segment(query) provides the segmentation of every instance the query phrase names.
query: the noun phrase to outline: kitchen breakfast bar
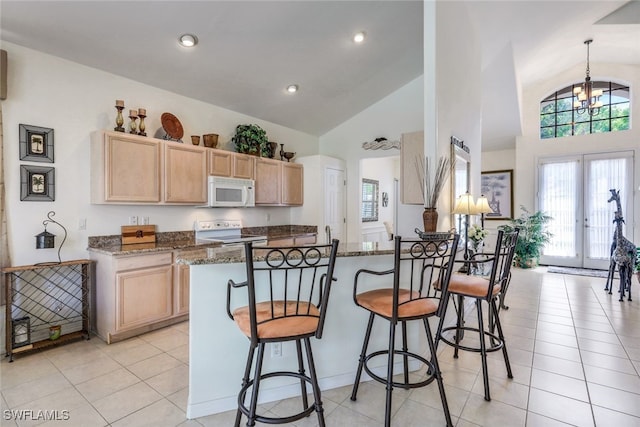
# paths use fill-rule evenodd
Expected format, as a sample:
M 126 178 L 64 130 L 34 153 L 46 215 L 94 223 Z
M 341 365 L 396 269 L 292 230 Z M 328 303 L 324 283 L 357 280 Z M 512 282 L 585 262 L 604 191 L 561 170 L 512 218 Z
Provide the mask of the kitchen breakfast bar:
M 227 283 L 230 278 L 239 283 L 246 280 L 246 269 L 244 261 L 244 246 L 233 246 L 179 251 L 175 262 L 189 265 L 190 288 L 189 395 L 186 414 L 188 418 L 196 418 L 237 408 L 237 396 L 240 389 L 249 343 L 228 316 L 226 311 Z M 353 282 L 356 271 L 362 268 L 382 271 L 393 268 L 393 242 L 340 244 L 334 274 L 338 281 L 332 286 L 322 341 L 311 340 L 320 387 L 324 390 L 353 384 L 368 317 L 367 312 L 357 307 L 352 300 Z M 300 395 L 300 383 L 298 379 L 281 377 L 264 381 L 260 387 L 260 403 Z M 294 342 L 284 342 L 280 351 L 274 351 L 268 345 L 263 371 L 287 370 L 297 365 Z M 369 349 L 384 349 L 388 344 L 388 322 L 375 322 Z M 408 332 L 410 347 L 419 352 L 426 350 L 424 333 L 420 334 L 417 327 L 410 322 Z M 368 276 L 358 291 L 390 285 L 389 276 Z M 386 358 L 380 357 L 369 365 L 383 375 Z M 246 304 L 246 292 L 234 292 L 234 306 Z M 417 362 L 410 366 L 414 370 L 420 368 Z

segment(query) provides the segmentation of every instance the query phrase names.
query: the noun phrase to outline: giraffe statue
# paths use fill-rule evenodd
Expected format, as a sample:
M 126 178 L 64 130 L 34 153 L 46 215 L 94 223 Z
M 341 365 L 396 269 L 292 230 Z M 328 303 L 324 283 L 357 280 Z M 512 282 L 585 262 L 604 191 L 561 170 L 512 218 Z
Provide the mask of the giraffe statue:
M 614 222 L 616 225 L 616 230 L 613 239 L 609 272 L 605 289 L 612 293 L 612 287 L 613 273 L 617 264 L 620 276 L 619 301 L 623 301 L 626 291 L 629 291 L 628 300 L 631 301 L 631 279 L 635 261 L 636 252 L 635 245 L 623 236 L 622 231 L 622 225 L 624 221 L 621 204 L 619 197 L 619 190 L 611 189 L 611 196 L 608 202 L 615 201 L 617 209 L 614 216 Z

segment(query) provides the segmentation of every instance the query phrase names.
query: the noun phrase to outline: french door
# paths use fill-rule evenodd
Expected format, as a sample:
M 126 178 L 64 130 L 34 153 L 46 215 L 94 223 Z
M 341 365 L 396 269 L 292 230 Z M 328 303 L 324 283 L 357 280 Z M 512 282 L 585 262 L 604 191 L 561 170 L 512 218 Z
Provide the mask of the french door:
M 633 152 L 614 152 L 600 154 L 578 155 L 565 157 L 540 159 L 538 166 L 538 208 L 553 217 L 549 228 L 553 236 L 550 243 L 546 245 L 540 260 L 541 264 L 602 269 L 607 269 L 609 265 L 610 249 L 615 228 L 613 221 L 616 204 L 607 202 L 611 196 L 610 189 L 619 190 L 623 217 L 632 222 L 633 193 L 632 189 L 633 167 Z M 627 232 L 623 224 L 623 234 Z

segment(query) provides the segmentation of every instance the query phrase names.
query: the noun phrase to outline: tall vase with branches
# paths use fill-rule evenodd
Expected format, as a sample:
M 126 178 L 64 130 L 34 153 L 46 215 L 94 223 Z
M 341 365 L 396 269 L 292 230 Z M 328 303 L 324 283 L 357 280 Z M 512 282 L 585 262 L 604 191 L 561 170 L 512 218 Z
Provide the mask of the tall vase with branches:
M 423 221 L 425 232 L 436 232 L 438 215 L 437 212 L 437 202 L 448 177 L 450 176 L 455 165 L 455 161 L 447 157 L 440 157 L 434 171 L 429 158 L 418 157 L 416 160 L 416 167 L 420 180 L 419 180 L 424 200 L 424 204 Z

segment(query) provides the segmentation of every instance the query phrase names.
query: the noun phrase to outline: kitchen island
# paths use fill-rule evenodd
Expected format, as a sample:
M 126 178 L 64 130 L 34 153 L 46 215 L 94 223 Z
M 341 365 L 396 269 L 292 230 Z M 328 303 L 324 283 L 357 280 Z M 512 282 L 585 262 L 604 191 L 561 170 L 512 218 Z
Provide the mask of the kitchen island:
M 226 313 L 226 292 L 228 279 L 240 282 L 247 280 L 243 247 L 221 247 L 178 251 L 175 262 L 189 265 L 190 291 L 189 392 L 187 418 L 196 418 L 237 408 L 237 396 L 245 366 L 249 343 Z M 333 284 L 322 341 L 312 340 L 314 356 L 320 386 L 323 390 L 339 387 L 353 383 L 368 318 L 367 312 L 354 305 L 352 297 L 354 275 L 358 269 L 386 270 L 393 267 L 393 242 L 376 243 L 340 244 L 335 269 L 337 281 Z M 292 378 L 275 378 L 261 383 L 261 403 L 300 395 L 300 382 Z M 297 362 L 294 342 L 285 342 L 279 356 L 267 346 L 263 372 L 296 368 Z M 388 345 L 388 324 L 376 321 L 369 348 L 383 349 Z M 371 276 L 359 284 L 361 291 L 390 285 L 390 276 Z M 426 350 L 426 341 L 416 325 L 408 324 L 409 341 L 421 351 Z M 241 306 L 246 292 L 234 292 L 234 302 Z M 374 368 L 385 364 L 387 358 L 381 357 L 369 364 Z M 415 362 L 411 369 L 417 369 L 419 365 Z

